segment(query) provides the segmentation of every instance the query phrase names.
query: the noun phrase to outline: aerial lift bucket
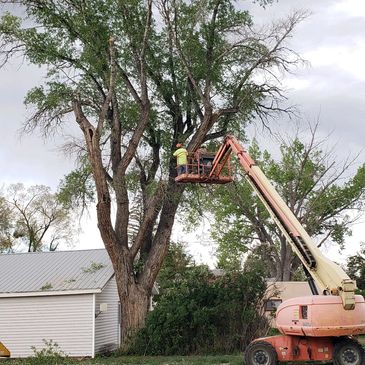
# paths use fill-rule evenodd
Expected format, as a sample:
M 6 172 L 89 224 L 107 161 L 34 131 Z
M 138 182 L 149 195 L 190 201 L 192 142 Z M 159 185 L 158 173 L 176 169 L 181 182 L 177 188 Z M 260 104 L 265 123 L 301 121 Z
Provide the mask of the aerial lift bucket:
M 10 352 L 0 341 L 0 357 L 10 357 Z
M 202 159 L 196 159 L 193 154 L 189 154 L 185 172 L 175 178 L 175 181 L 179 183 L 191 183 L 214 184 L 225 184 L 229 183 L 233 181 L 232 173 L 231 160 L 227 159 L 223 164 L 219 165 L 219 172 L 212 171 L 213 165 L 213 161 L 215 157 L 215 153 L 205 153 Z

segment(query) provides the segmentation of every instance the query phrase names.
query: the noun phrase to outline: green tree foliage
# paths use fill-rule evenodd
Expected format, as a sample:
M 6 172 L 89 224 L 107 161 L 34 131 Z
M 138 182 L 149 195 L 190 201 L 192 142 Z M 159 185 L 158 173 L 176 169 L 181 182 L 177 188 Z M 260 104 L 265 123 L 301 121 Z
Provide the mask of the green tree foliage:
M 83 209 L 87 209 L 90 204 L 95 201 L 95 189 L 94 184 L 92 178 L 91 169 L 87 162 L 81 162 L 80 167 L 76 169 L 64 177 L 60 183 L 59 187 L 58 196 L 58 200 L 66 207 L 77 210 L 79 208 Z
M 350 256 L 348 257 L 347 262 L 347 272 L 350 277 L 355 280 L 359 289 L 364 293 L 365 293 L 365 245 L 363 242 L 361 245 L 361 250 L 356 255 Z
M 305 12 L 295 12 L 284 21 L 260 31 L 254 28 L 252 19 L 248 11 L 238 10 L 232 0 L 162 1 L 142 0 L 76 0 L 72 1 L 54 0 L 2 0 L 6 4 L 20 6 L 27 16 L 27 23 L 9 13 L 5 13 L 0 19 L 0 64 L 4 64 L 13 56 L 24 56 L 28 62 L 48 68 L 45 83 L 30 90 L 24 101 L 33 113 L 25 125 L 25 131 L 41 130 L 46 136 L 60 130 L 74 131 L 70 124 L 79 127 L 83 137 L 74 144 L 88 161 L 80 167 L 88 166 L 94 181 L 98 228 L 114 267 L 121 302 L 122 336 L 123 343 L 127 343 L 137 329 L 143 325 L 153 284 L 166 254 L 176 211 L 185 187 L 175 184 L 176 168 L 172 153 L 177 142 L 185 142 L 189 151 L 193 151 L 203 142 L 225 135 L 228 129 L 237 131 L 241 134 L 252 116 L 258 116 L 264 122 L 279 112 L 290 111 L 281 107 L 282 93 L 277 78 L 271 77 L 277 72 L 286 72 L 302 60 L 286 44 L 296 25 L 305 18 Z M 86 189 L 78 187 L 78 182 L 90 183 L 83 171 L 79 170 L 63 180 L 63 198 L 70 203 L 87 201 Z M 140 209 L 138 220 L 132 212 L 138 200 Z M 260 1 L 264 6 L 271 1 Z
M 318 247 L 328 240 L 343 247 L 346 236 L 350 234 L 350 225 L 357 216 L 354 212 L 364 212 L 365 165 L 360 166 L 354 176 L 345 178 L 352 161 L 346 161 L 341 167 L 322 147 L 322 142 L 316 141 L 314 133 L 307 143 L 297 137 L 290 141 L 283 141 L 280 148 L 281 160 L 274 160 L 267 151 L 262 151 L 254 140 L 249 149 L 249 153 L 258 164 L 310 235 L 317 241 Z M 215 214 L 212 235 L 219 241 L 219 265 L 223 267 L 240 267 L 243 263 L 243 258 L 247 257 L 246 265 L 251 265 L 261 261 L 266 268 L 267 275 L 278 280 L 291 280 L 300 264 L 280 231 L 244 177 L 242 170 L 239 166 L 236 181 L 230 185 L 219 187 L 205 201 L 206 208 Z
M 216 278 L 207 267 L 193 265 L 182 275 L 176 276 L 165 289 L 158 299 L 156 306 L 147 318 L 146 326 L 139 334 L 134 351 L 141 354 L 154 355 L 225 353 L 230 353 L 241 350 L 254 338 L 261 334 L 263 330 L 267 328 L 267 321 L 260 313 L 261 299 L 266 288 L 266 284 L 261 271 L 257 270 L 249 272 L 231 272 Z
M 13 243 L 12 230 L 12 212 L 4 197 L 0 196 L 0 252 L 7 252 L 11 251 Z
M 52 193 L 49 187 L 39 185 L 31 186 L 27 188 L 21 183 L 8 186 L 3 197 L 0 197 L 0 207 L 1 221 L 0 228 L 1 248 L 2 252 L 21 251 L 25 250 L 31 252 L 46 250 L 55 251 L 60 243 L 71 245 L 74 244 L 73 239 L 75 232 L 71 212 L 59 202 L 56 194 Z
M 171 242 L 165 259 L 157 278 L 157 281 L 160 293 L 161 293 L 167 288 L 171 287 L 174 282 L 181 280 L 181 278 L 185 276 L 190 269 L 190 267 L 195 265 L 194 261 L 192 256 L 186 253 L 184 245 L 181 243 L 175 243 Z

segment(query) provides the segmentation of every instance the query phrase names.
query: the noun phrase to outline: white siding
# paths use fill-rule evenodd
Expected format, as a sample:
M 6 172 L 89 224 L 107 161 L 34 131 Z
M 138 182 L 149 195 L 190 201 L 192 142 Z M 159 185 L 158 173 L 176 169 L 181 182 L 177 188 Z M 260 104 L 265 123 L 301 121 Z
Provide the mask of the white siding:
M 102 351 L 106 347 L 109 349 L 116 349 L 120 344 L 120 325 L 119 304 L 119 300 L 115 278 L 113 277 L 100 294 L 96 294 L 96 313 L 98 313 L 101 303 L 107 303 L 107 312 L 103 312 L 98 315 L 95 322 L 95 353 Z
M 83 295 L 51 296 L 35 297 L 0 298 L 0 339 L 10 351 L 12 357 L 23 357 L 32 356 L 33 352 L 30 346 L 35 346 L 39 350 L 45 347 L 43 340 L 52 340 L 58 344 L 60 349 L 70 356 L 80 357 L 81 356 L 92 356 L 92 328 L 93 294 L 85 294 Z

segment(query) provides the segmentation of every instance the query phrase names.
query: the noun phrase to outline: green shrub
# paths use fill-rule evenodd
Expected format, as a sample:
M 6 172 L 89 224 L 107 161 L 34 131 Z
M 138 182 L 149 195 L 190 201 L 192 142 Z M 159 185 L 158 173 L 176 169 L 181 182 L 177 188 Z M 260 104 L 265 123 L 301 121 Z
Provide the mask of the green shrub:
M 158 298 L 156 308 L 147 316 L 146 327 L 139 332 L 132 352 L 144 355 L 171 355 L 178 354 L 183 355 L 192 354 L 231 353 L 242 349 L 255 337 L 260 334 L 261 327 L 267 325 L 266 321 L 260 314 L 258 310 L 266 285 L 261 273 L 257 271 L 247 272 L 232 272 L 216 279 L 206 267 L 198 266 L 192 266 L 183 276 L 174 279 L 170 286 L 164 288 L 163 294 Z
M 26 363 L 30 365 L 57 365 L 70 364 L 73 362 L 67 356 L 60 348 L 58 344 L 52 340 L 48 340 L 43 339 L 45 346 L 43 349 L 39 350 L 34 346 L 31 346 L 35 356 L 28 358 Z

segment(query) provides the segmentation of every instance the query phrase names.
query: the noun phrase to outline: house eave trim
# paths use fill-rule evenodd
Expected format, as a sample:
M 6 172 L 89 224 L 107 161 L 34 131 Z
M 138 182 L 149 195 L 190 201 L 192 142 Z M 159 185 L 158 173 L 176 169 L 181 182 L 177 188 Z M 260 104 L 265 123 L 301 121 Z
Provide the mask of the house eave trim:
M 86 290 L 79 290 L 57 291 L 50 291 L 34 292 L 30 292 L 8 293 L 0 293 L 0 298 L 5 298 L 24 297 L 28 297 L 49 296 L 54 296 L 71 295 L 92 294 L 102 293 L 102 289 L 88 289 Z

